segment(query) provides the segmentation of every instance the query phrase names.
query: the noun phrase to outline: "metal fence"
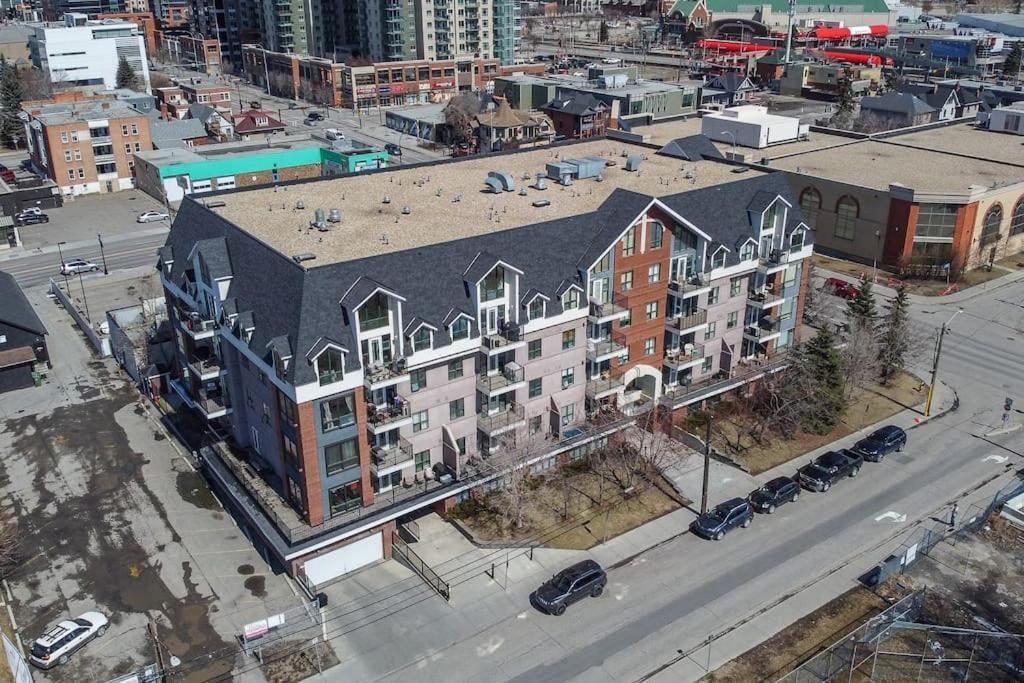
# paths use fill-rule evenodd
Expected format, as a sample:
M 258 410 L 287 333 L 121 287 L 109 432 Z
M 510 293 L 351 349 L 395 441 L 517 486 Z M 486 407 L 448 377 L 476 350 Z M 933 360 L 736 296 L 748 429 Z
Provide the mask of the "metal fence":
M 246 656 L 256 657 L 262 664 L 268 655 L 273 656 L 280 650 L 286 648 L 291 649 L 296 643 L 308 641 L 314 644 L 321 635 L 323 616 L 319 602 L 315 600 L 285 611 L 245 625 L 238 639 Z
M 434 590 L 445 599 L 450 601 L 450 584 L 445 581 L 412 550 L 396 531 L 393 535 L 392 546 L 392 552 L 394 557 L 405 564 L 418 575 Z

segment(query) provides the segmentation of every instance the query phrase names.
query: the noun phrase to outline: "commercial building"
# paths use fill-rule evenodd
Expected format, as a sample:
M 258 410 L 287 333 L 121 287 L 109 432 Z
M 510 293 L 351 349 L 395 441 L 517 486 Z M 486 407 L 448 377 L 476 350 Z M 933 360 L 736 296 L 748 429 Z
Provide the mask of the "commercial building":
M 256 544 L 311 592 L 346 572 L 388 556 L 396 519 L 428 505 L 448 509 L 474 489 L 496 486 L 519 456 L 538 471 L 587 452 L 630 421 L 627 416 L 657 405 L 669 413 L 738 387 L 778 367 L 772 357 L 797 341 L 811 240 L 784 174 L 752 172 L 738 179 L 728 164 L 689 162 L 690 178 L 679 172 L 679 158 L 657 154 L 653 148 L 594 139 L 557 147 L 351 176 L 219 194 L 204 202 L 184 200 L 158 265 L 179 349 L 172 387 L 180 401 L 231 437 L 232 448 L 216 446 L 203 453 L 205 470 Z M 572 193 L 554 187 L 572 182 Z
M 33 374 L 37 364 L 50 365 L 46 341 L 47 331 L 25 295 L 11 274 L 0 270 L 0 393 L 32 386 L 34 382 Z
M 716 142 L 730 142 L 736 145 L 761 149 L 771 145 L 795 141 L 807 135 L 809 131 L 809 125 L 799 123 L 800 119 L 769 114 L 766 107 L 751 105 L 744 105 L 724 110 L 719 113 L 707 113 L 701 119 L 701 134 Z
M 157 50 L 156 27 L 155 19 L 153 13 L 147 10 L 141 11 L 128 11 L 104 13 L 96 15 L 96 19 L 102 21 L 112 20 L 132 23 L 137 25 L 145 38 L 146 54 L 151 56 L 155 55 Z
M 967 27 L 983 29 L 1008 36 L 1024 38 L 1024 16 L 1018 13 L 992 13 L 990 14 L 960 14 L 955 17 L 955 21 L 962 27 Z
M 251 186 L 277 184 L 295 180 L 363 171 L 387 166 L 387 153 L 356 143 L 346 143 L 336 148 L 327 148 L 309 136 L 273 136 L 252 142 L 212 144 L 188 149 L 162 149 L 137 155 L 135 173 L 138 188 L 165 204 L 180 201 L 186 196 Z
M 91 21 L 83 14 L 67 14 L 62 26 L 44 25 L 32 25 L 33 33 L 29 39 L 29 49 L 33 65 L 46 72 L 57 88 L 96 85 L 102 85 L 108 89 L 117 88 L 117 70 L 120 58 L 124 57 L 132 67 L 140 81 L 140 87 L 148 92 L 150 85 L 145 34 L 137 24 L 115 20 Z
M 434 142 L 440 141 L 440 132 L 445 121 L 444 110 L 446 104 L 440 103 L 438 104 L 419 104 L 406 107 L 397 107 L 389 109 L 385 114 L 385 124 L 390 128 L 423 140 Z
M 1000 70 L 1002 64 L 1005 60 L 1003 36 L 994 34 L 972 35 L 951 35 L 947 33 L 936 34 L 896 34 L 889 37 L 889 46 L 901 56 L 912 56 L 924 63 L 931 62 L 932 67 L 943 74 L 947 73 L 950 68 L 961 67 L 974 73 L 979 76 L 991 75 Z
M 1024 102 L 1020 102 L 1009 106 L 997 108 L 991 112 L 988 118 L 988 126 L 991 131 L 1024 135 Z
M 211 75 L 221 74 L 221 64 L 220 41 L 215 37 L 205 38 L 198 34 L 179 34 L 171 35 L 164 33 L 161 37 L 162 44 L 167 53 L 169 59 L 176 64 L 186 64 L 198 71 Z
M 818 98 L 838 99 L 838 88 L 840 80 L 848 74 L 854 94 L 861 96 L 877 91 L 882 78 L 880 66 L 808 62 L 791 63 L 779 80 L 779 94 Z
M 739 0 L 678 0 L 674 3 L 670 0 L 662 5 L 661 13 L 666 16 L 668 28 L 674 32 L 687 31 L 693 33 L 707 29 L 711 35 L 728 36 L 766 36 L 770 34 L 786 34 L 789 18 L 789 4 L 787 0 L 769 0 L 764 2 L 750 3 Z M 795 4 L 794 9 L 794 24 L 799 27 L 810 27 L 820 24 L 844 27 L 895 24 L 895 13 L 884 0 L 864 0 L 855 4 Z
M 75 195 L 124 190 L 134 187 L 133 171 L 136 154 L 152 150 L 149 116 L 118 100 L 90 100 L 86 101 L 46 105 L 26 111 L 25 129 L 30 160 L 38 173 L 54 181 L 60 188 L 61 193 Z

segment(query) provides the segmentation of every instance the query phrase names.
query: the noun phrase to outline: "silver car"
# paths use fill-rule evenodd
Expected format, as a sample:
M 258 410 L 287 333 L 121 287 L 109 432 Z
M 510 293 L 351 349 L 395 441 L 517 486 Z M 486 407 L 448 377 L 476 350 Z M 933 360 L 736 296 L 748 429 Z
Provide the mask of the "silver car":
M 60 273 L 63 275 L 74 275 L 83 272 L 95 272 L 100 270 L 100 266 L 94 263 L 81 259 L 72 259 L 62 264 Z

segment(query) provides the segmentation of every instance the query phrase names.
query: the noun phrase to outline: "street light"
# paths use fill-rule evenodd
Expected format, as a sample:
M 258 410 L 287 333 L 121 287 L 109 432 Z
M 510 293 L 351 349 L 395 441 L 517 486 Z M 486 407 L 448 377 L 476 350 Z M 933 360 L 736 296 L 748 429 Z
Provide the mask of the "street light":
M 101 256 L 103 264 L 103 271 L 105 275 L 109 274 L 105 257 L 104 246 L 101 234 L 97 234 L 99 245 L 101 252 Z
M 70 297 L 70 293 L 67 275 L 61 247 L 67 242 L 59 240 L 57 244 L 61 267 L 60 270 L 64 278 L 65 284 L 65 289 Z
M 952 315 L 941 327 L 936 347 L 934 358 L 931 381 L 924 410 L 924 417 L 929 417 L 935 388 L 937 383 L 937 375 L 942 347 L 943 339 L 948 327 L 957 316 L 963 312 L 963 308 L 958 308 L 957 312 Z
M 722 134 L 730 136 L 732 140 L 732 160 L 735 161 L 736 159 L 736 151 L 737 143 L 735 134 L 731 131 L 722 131 Z

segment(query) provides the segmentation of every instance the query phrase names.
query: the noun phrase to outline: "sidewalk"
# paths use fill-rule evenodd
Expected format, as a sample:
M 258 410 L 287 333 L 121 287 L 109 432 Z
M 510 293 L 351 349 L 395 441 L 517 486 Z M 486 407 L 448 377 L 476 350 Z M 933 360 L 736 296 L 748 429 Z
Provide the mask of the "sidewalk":
M 4 260 L 16 260 L 22 258 L 44 254 L 56 254 L 60 251 L 72 253 L 79 249 L 88 248 L 96 248 L 98 241 L 94 238 L 80 241 L 63 243 L 59 246 L 55 244 L 39 247 L 31 247 L 21 246 L 8 249 L 0 257 Z M 105 237 L 103 241 L 104 246 L 136 240 L 141 237 L 166 234 L 170 231 L 167 226 L 162 226 L 139 230 L 129 233 Z

